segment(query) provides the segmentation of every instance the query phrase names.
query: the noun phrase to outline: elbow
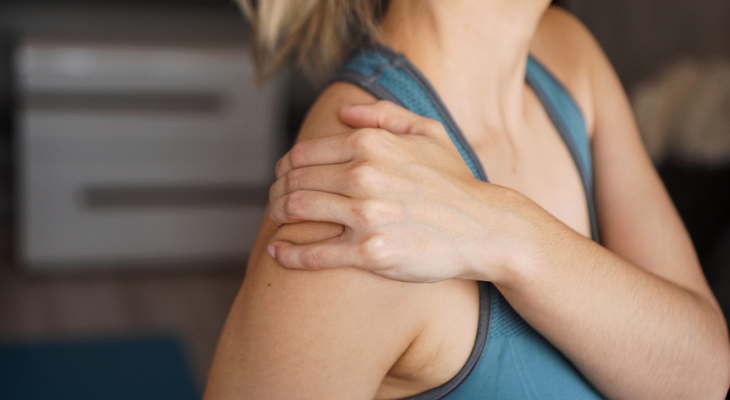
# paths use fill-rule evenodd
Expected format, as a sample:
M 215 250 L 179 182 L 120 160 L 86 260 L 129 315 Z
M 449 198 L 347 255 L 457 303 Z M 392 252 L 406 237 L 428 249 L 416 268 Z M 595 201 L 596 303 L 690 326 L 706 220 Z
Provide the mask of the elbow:
M 703 354 L 704 363 L 698 364 L 697 372 L 704 372 L 704 377 L 700 381 L 701 388 L 692 399 L 716 399 L 720 400 L 729 398 L 728 393 L 730 386 L 730 339 L 728 327 L 723 311 L 714 298 L 706 299 L 707 308 L 712 311 L 708 314 L 709 318 L 705 320 L 707 324 L 699 324 L 704 327 L 695 332 L 696 337 L 706 338 Z
M 718 335 L 720 338 L 719 346 L 715 346 L 710 357 L 715 361 L 709 363 L 711 366 L 706 388 L 707 394 L 700 398 L 713 399 L 726 399 L 730 385 L 730 341 L 726 327 L 723 320 L 723 327 L 722 334 Z
M 719 348 L 715 348 L 709 357 L 705 356 L 703 362 L 696 364 L 702 368 L 694 368 L 687 366 L 682 368 L 686 378 L 689 372 L 694 378 L 686 379 L 679 386 L 675 386 L 675 394 L 663 398 L 671 398 L 693 400 L 699 399 L 716 400 L 721 400 L 726 399 L 730 385 L 730 346 L 724 345 Z
M 721 349 L 718 356 L 720 359 L 718 367 L 718 394 L 716 398 L 725 400 L 729 393 L 730 387 L 730 336 L 728 330 L 728 326 L 723 314 L 722 310 L 719 310 L 720 327 L 721 325 L 720 334 L 720 344 L 719 348 Z
M 730 358 L 729 356 L 725 362 L 725 367 L 719 370 L 718 377 L 714 379 L 711 386 L 709 386 L 707 395 L 700 398 L 723 400 L 728 395 L 728 391 L 730 388 Z
M 712 397 L 719 399 L 724 399 L 728 396 L 728 392 L 730 389 L 730 343 L 726 333 L 725 338 L 725 346 L 723 347 L 721 368 L 718 368 L 719 374 L 717 381 L 717 388 L 716 397 Z
M 727 326 L 719 307 L 712 307 L 712 317 L 705 320 L 707 324 L 699 324 L 693 334 L 694 339 L 693 354 L 689 357 L 693 360 L 676 371 L 689 380 L 684 379 L 676 395 L 670 398 L 693 399 L 713 399 L 721 400 L 726 399 L 730 385 L 730 343 Z M 677 379 L 677 383 L 682 382 L 681 378 Z

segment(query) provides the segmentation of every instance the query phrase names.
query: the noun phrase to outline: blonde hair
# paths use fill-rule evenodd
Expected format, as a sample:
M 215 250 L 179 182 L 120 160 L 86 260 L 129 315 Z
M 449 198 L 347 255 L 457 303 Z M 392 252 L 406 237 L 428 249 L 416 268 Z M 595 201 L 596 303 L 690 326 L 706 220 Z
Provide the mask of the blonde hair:
M 370 38 L 380 38 L 380 21 L 387 5 L 387 0 L 260 0 L 256 2 L 252 0 L 238 0 L 246 16 L 251 20 L 253 27 L 253 46 L 259 79 L 263 80 L 273 75 L 293 56 L 295 63 L 303 68 L 312 78 L 323 78 L 329 74 L 344 61 L 353 47 Z

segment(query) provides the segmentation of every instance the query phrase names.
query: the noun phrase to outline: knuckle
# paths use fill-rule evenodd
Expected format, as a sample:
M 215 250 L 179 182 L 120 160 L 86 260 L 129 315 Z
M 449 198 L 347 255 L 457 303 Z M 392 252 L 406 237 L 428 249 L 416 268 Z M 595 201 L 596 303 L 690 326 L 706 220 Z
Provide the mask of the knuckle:
M 308 269 L 314 269 L 312 270 L 321 269 L 322 265 L 319 255 L 311 249 L 307 249 L 300 253 L 300 261 L 303 266 Z
M 368 226 L 377 226 L 382 223 L 383 215 L 381 211 L 380 202 L 373 200 L 363 200 L 359 205 L 359 214 L 360 218 L 363 223 Z
M 433 119 L 427 118 L 422 118 L 418 123 L 418 127 L 420 131 L 424 132 L 425 134 L 434 135 L 440 135 L 445 133 L 445 129 L 441 123 Z
M 303 204 L 303 194 L 295 192 L 287 196 L 287 198 L 284 204 L 283 210 L 286 216 L 290 218 L 297 218 L 301 212 Z
M 391 111 L 395 109 L 396 109 L 396 105 L 392 102 L 387 100 L 378 100 L 376 103 L 376 107 L 384 111 Z
M 380 130 L 376 129 L 368 128 L 364 128 L 356 131 L 353 134 L 354 143 L 356 150 L 360 151 L 369 152 L 373 150 L 377 149 L 378 145 L 380 142 L 382 134 Z
M 361 190 L 366 190 L 371 188 L 372 184 L 376 179 L 377 171 L 372 165 L 361 163 L 349 169 L 347 173 L 347 178 L 350 184 L 354 187 Z
M 306 147 L 302 142 L 295 144 L 292 148 L 289 153 L 289 157 L 290 165 L 294 167 L 304 164 L 305 160 L 306 152 Z
M 361 247 L 362 257 L 368 264 L 379 266 L 384 266 L 388 259 L 388 255 L 389 251 L 387 243 L 384 236 L 380 235 L 374 235 L 364 241 Z
M 285 187 L 286 193 L 291 193 L 297 190 L 299 186 L 301 179 L 301 174 L 299 170 L 291 170 L 287 175 L 285 179 Z

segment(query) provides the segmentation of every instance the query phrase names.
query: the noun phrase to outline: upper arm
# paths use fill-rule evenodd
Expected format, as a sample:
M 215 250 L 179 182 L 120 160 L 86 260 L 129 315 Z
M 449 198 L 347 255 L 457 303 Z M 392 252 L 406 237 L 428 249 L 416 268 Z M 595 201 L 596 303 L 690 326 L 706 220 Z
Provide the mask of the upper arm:
M 628 261 L 658 276 L 695 292 L 714 302 L 711 292 L 703 276 L 689 236 L 642 144 L 632 111 L 619 79 L 597 42 L 583 25 L 566 11 L 556 11 L 552 15 L 553 24 L 560 24 L 561 36 L 570 37 L 571 46 L 564 46 L 564 59 L 572 65 L 563 67 L 573 76 L 574 86 L 568 89 L 581 93 L 576 98 L 587 117 L 587 127 L 591 136 L 594 171 L 595 199 L 602 244 Z
M 373 398 L 384 376 L 417 335 L 418 317 L 412 306 L 421 286 L 387 280 L 359 269 L 345 268 L 313 272 L 282 269 L 265 251 L 266 245 L 277 238 L 295 242 L 308 242 L 337 235 L 342 228 L 336 224 L 306 223 L 276 227 L 266 216 L 250 259 L 246 277 L 232 308 L 218 347 L 206 390 L 206 399 L 249 398 L 353 398 Z M 373 101 L 372 96 L 341 86 L 327 91 L 312 110 L 303 127 L 300 140 L 344 131 L 348 128 L 340 124 L 336 114 L 340 104 Z

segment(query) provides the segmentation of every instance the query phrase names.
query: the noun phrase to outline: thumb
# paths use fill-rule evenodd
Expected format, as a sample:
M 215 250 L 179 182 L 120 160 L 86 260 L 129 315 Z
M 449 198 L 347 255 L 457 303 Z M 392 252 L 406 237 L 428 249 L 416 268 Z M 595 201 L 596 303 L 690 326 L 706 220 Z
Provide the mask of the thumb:
M 439 137 L 447 135 L 445 129 L 439 122 L 429 118 L 423 117 L 391 102 L 382 100 L 371 104 L 357 105 L 345 105 L 340 108 L 340 117 L 342 122 L 355 128 L 374 128 L 383 129 L 395 134 L 410 134 Z

